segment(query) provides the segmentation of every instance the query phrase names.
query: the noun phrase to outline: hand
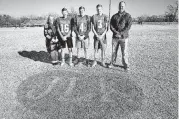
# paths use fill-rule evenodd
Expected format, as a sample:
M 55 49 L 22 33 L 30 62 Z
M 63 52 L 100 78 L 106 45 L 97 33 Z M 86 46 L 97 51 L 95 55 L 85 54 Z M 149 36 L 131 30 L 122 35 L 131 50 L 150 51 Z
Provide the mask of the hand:
M 65 36 L 61 38 L 63 39 L 61 40 L 66 41 L 67 39 L 67 37 Z
M 82 41 L 83 41 L 85 36 L 84 35 L 82 36 L 78 35 L 79 40 Z
M 99 35 L 98 39 L 101 40 L 105 39 L 104 38 L 104 36 L 103 35 Z
M 52 41 L 53 43 L 57 43 L 58 41 L 58 39 L 53 38 Z
M 116 34 L 115 37 L 119 38 L 123 37 L 119 34 Z
M 48 39 L 51 39 L 51 36 L 50 35 L 46 35 L 47 40 Z
M 50 28 L 47 32 L 49 33 L 47 34 L 51 34 L 52 32 L 52 30 Z

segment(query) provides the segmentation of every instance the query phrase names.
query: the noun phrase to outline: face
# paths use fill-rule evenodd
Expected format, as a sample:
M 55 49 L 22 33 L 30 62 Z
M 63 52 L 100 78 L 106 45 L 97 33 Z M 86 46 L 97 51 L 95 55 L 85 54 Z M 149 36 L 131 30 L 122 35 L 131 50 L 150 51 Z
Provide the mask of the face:
M 102 7 L 98 7 L 97 10 L 97 14 L 102 14 L 102 9 L 103 11 Z
M 49 18 L 49 22 L 52 23 L 53 23 L 53 19 L 54 19 L 51 15 Z
M 85 10 L 84 9 L 80 9 L 79 12 L 81 16 L 83 16 L 85 12 Z
M 62 11 L 63 17 L 65 17 L 69 14 L 68 13 L 67 11 Z
M 119 12 L 121 12 L 125 11 L 125 3 L 123 2 L 122 1 L 119 5 Z

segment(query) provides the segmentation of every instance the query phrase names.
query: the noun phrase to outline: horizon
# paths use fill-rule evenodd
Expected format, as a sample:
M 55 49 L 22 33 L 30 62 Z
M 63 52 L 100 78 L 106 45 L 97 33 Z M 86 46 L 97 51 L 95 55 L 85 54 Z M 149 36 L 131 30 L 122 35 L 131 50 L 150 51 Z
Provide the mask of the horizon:
M 97 2 L 93 3 L 92 1 L 88 0 L 82 1 L 84 0 L 68 0 L 64 1 L 50 0 L 52 1 L 44 0 L 37 0 L 39 1 L 34 0 L 28 1 L 30 0 L 16 0 L 16 2 L 12 4 L 12 0 L 0 0 L 0 14 L 4 14 L 9 15 L 16 18 L 26 16 L 42 16 L 46 15 L 50 13 L 55 13 L 61 16 L 61 10 L 64 6 L 65 7 L 70 11 L 70 10 L 72 6 L 77 13 L 78 13 L 78 7 L 83 6 L 86 8 L 86 14 L 91 16 L 96 13 L 96 5 L 98 4 L 102 4 L 103 6 L 103 10 L 104 14 L 108 15 L 109 13 L 109 0 L 104 1 L 102 0 L 94 0 Z M 131 14 L 132 18 L 136 18 L 143 15 L 153 16 L 151 15 L 164 15 L 167 10 L 167 6 L 176 2 L 176 0 L 169 0 L 171 1 L 165 0 L 156 0 L 158 1 L 153 0 L 147 1 L 149 0 L 138 0 L 132 1 L 128 0 L 124 0 L 126 3 L 126 11 Z M 122 0 L 111 0 L 111 16 L 116 13 L 118 12 L 118 3 Z

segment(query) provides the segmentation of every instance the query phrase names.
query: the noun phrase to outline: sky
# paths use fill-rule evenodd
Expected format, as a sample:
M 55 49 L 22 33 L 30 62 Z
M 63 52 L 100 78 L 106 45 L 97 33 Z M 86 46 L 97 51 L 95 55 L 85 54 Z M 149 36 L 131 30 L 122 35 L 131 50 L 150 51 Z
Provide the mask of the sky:
M 104 14 L 109 14 L 109 0 L 0 0 L 0 14 L 7 14 L 11 15 L 15 17 L 25 16 L 32 15 L 44 15 L 50 13 L 56 13 L 60 15 L 61 15 L 61 10 L 64 6 L 65 7 L 70 10 L 71 6 L 72 7 L 77 11 L 80 6 L 84 6 L 86 9 L 86 14 L 92 16 L 90 15 L 96 14 L 96 5 L 98 4 L 102 4 L 103 6 L 103 10 Z M 126 3 L 126 11 L 132 15 L 135 18 L 141 15 L 159 15 L 164 14 L 169 4 L 174 4 L 176 0 L 122 0 L 125 1 Z M 118 12 L 118 4 L 121 0 L 110 0 L 112 1 L 111 8 L 111 15 L 112 15 Z

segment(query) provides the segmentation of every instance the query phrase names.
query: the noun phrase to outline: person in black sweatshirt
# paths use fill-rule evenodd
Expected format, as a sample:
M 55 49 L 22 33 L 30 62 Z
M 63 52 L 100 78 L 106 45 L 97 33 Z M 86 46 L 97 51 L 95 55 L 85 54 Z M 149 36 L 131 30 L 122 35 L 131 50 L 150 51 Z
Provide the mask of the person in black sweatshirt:
M 44 27 L 44 35 L 46 38 L 46 46 L 47 50 L 51 57 L 51 62 L 54 66 L 54 64 L 58 64 L 59 60 L 58 62 L 58 55 L 59 45 L 58 40 L 56 36 L 56 29 L 54 23 L 54 19 L 50 14 L 47 19 L 47 21 Z
M 118 13 L 114 14 L 111 19 L 110 24 L 110 28 L 113 33 L 112 44 L 112 55 L 111 62 L 109 66 L 109 68 L 113 67 L 113 66 L 116 62 L 117 54 L 119 46 L 120 44 L 122 55 L 122 64 L 124 65 L 124 69 L 127 70 L 129 69 L 128 56 L 128 43 L 129 31 L 131 27 L 132 23 L 132 18 L 130 14 L 125 11 L 126 5 L 127 4 L 123 1 L 122 0 L 119 4 L 119 9 Z

